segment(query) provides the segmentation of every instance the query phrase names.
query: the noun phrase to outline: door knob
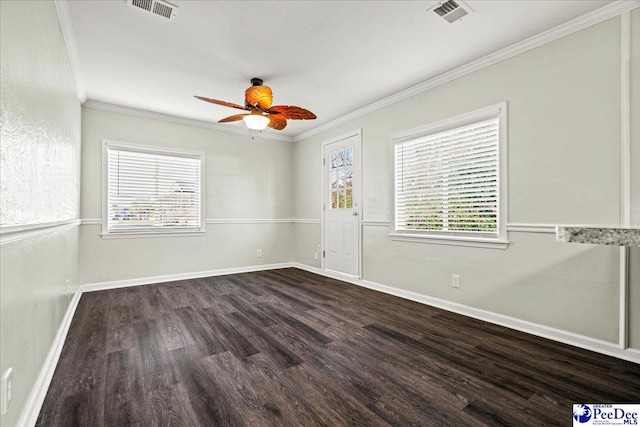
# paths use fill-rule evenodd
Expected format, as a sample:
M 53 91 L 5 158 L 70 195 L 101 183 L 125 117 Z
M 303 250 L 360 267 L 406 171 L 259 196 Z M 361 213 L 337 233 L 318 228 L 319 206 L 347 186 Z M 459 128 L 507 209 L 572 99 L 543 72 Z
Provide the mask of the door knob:
M 358 212 L 353 212 L 352 215 L 354 216 L 358 216 Z

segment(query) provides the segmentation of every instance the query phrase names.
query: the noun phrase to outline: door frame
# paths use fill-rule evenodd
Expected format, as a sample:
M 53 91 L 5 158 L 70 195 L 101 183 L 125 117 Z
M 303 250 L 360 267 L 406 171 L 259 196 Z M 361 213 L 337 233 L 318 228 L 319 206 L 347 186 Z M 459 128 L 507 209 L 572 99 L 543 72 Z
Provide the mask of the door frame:
M 321 257 L 321 270 L 325 272 L 325 213 L 326 209 L 325 202 L 326 198 L 325 171 L 325 166 L 323 162 L 325 158 L 325 147 L 330 144 L 355 136 L 358 149 L 357 156 L 354 156 L 354 162 L 356 166 L 354 170 L 358 177 L 354 200 L 355 209 L 358 214 L 357 219 L 358 238 L 357 245 L 359 254 L 358 257 L 358 274 L 356 278 L 361 279 L 362 275 L 363 254 L 362 253 L 362 187 L 363 176 L 362 171 L 362 127 L 355 130 L 324 141 L 320 145 L 320 156 L 321 160 L 320 165 L 320 187 L 321 233 L 321 246 L 322 250 Z M 355 277 L 348 274 L 340 274 L 351 279 Z

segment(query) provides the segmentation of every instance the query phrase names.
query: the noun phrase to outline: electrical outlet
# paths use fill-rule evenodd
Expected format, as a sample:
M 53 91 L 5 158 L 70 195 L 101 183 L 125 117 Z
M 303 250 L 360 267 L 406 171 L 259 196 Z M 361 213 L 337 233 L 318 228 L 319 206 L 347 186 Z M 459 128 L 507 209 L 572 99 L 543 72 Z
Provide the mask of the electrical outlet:
M 460 288 L 460 275 L 454 274 L 452 274 L 452 279 L 451 286 L 455 288 Z
M 319 259 L 319 255 L 318 252 L 315 252 L 314 255 L 315 260 L 317 261 Z
M 1 414 L 4 415 L 7 411 L 12 399 L 12 368 L 8 368 L 5 372 L 2 377 L 1 386 L 0 402 L 1 410 Z
M 262 253 L 261 249 L 257 249 L 256 252 L 256 256 L 257 258 L 261 258 L 262 257 Z
M 320 253 L 322 251 L 321 244 L 318 244 L 317 247 L 317 252 Z

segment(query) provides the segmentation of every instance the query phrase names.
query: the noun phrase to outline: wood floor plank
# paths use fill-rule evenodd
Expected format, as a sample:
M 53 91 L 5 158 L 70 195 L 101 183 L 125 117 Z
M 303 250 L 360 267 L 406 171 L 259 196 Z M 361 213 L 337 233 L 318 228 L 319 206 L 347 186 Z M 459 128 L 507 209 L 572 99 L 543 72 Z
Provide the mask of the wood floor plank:
M 570 425 L 572 402 L 640 402 L 640 365 L 598 354 L 295 269 L 291 268 L 84 293 L 79 303 L 37 423 L 38 426 L 351 426 L 535 426 Z
M 241 333 L 221 314 L 217 313 L 215 309 L 205 309 L 202 312 L 209 324 L 214 326 L 219 331 L 221 337 L 227 345 L 227 348 L 235 355 L 240 358 L 244 358 L 259 353 L 255 346 Z
M 107 359 L 105 395 L 111 397 L 105 400 L 104 405 L 106 425 L 141 425 L 145 419 L 144 414 L 141 410 L 143 406 L 135 404 L 137 400 L 144 399 L 145 394 L 142 385 L 142 379 L 137 358 L 137 349 L 128 349 L 109 353 Z
M 202 426 L 228 426 L 239 425 L 232 403 L 216 380 L 201 363 L 202 357 L 199 349 L 194 346 L 174 350 L 170 352 L 180 378 L 180 382 L 188 391 L 188 399 L 182 406 L 191 408 L 191 414 L 198 420 L 198 424 Z
M 177 315 L 188 330 L 197 347 L 201 350 L 203 355 L 208 355 L 217 354 L 228 350 L 221 337 L 215 334 L 201 314 L 190 307 L 182 307 L 175 310 Z
M 233 295 L 226 295 L 222 298 L 233 306 L 240 312 L 246 316 L 254 322 L 263 327 L 269 326 L 273 325 L 277 323 L 273 318 L 266 313 L 264 311 L 259 305 L 252 305 L 246 302 L 241 300 Z
M 172 350 L 195 344 L 195 341 L 191 334 L 190 330 L 183 322 L 181 317 L 173 310 L 169 310 L 158 314 L 156 318 L 158 328 L 162 336 L 163 341 L 168 350 Z
M 268 353 L 285 368 L 297 365 L 304 361 L 289 349 L 273 335 L 269 331 L 262 328 L 244 315 L 240 313 L 234 313 L 229 316 L 237 322 L 247 326 L 255 334 L 248 338 L 259 350 Z
M 332 411 L 327 414 L 324 402 L 318 403 L 312 395 L 292 381 L 288 370 L 283 369 L 266 355 L 262 353 L 258 353 L 247 358 L 242 361 L 243 365 L 250 371 L 252 376 L 260 387 L 264 388 L 274 400 L 272 410 L 280 412 L 282 425 L 287 426 L 330 426 L 340 422 L 340 417 Z
M 107 353 L 129 349 L 135 346 L 135 338 L 132 326 L 132 318 L 129 306 L 116 305 L 111 307 L 108 314 L 106 336 L 106 349 Z
M 210 377 L 215 378 L 218 385 L 229 401 L 234 411 L 234 417 L 243 425 L 269 425 L 268 418 L 272 413 L 268 411 L 263 411 L 263 407 L 267 402 L 264 396 L 256 388 L 252 386 L 248 373 L 230 352 L 226 352 L 203 358 L 200 362 L 200 364 Z

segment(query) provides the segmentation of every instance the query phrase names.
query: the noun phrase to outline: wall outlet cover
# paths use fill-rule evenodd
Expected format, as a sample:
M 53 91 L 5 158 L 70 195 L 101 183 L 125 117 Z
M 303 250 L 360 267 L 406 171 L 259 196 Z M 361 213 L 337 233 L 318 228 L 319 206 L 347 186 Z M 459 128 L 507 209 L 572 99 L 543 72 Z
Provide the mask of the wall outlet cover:
M 460 275 L 454 274 L 452 274 L 452 279 L 451 286 L 455 288 L 460 288 Z

